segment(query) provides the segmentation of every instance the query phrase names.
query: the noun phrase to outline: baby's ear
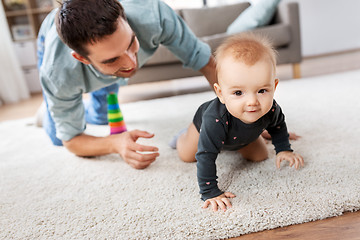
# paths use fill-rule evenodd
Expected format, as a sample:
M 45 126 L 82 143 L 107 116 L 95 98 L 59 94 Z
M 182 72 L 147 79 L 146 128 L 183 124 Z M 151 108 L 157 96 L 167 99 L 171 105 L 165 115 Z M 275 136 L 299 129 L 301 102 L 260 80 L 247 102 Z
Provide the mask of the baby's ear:
M 279 79 L 277 77 L 275 80 L 275 89 L 276 89 L 279 82 Z
M 220 102 L 224 104 L 224 102 L 221 89 L 220 85 L 218 83 L 214 83 L 213 87 L 214 87 L 215 92 L 220 101 Z

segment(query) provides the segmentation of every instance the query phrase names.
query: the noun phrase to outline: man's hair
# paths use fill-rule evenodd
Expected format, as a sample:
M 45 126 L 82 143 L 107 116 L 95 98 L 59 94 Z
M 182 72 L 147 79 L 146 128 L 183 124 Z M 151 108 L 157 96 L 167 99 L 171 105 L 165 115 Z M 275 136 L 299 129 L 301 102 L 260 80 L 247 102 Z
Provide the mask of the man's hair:
M 273 47 L 269 40 L 265 37 L 251 33 L 243 33 L 230 37 L 221 44 L 217 49 L 215 53 L 215 57 L 217 62 L 217 72 L 221 66 L 221 60 L 226 56 L 232 56 L 236 60 L 243 62 L 247 65 L 251 66 L 261 60 L 265 59 L 270 61 L 273 67 L 275 74 L 276 70 L 276 63 L 277 51 Z
M 64 0 L 60 6 L 55 19 L 57 31 L 59 36 L 63 42 L 76 52 L 84 57 L 87 57 L 89 53 L 86 48 L 85 45 L 89 43 L 94 43 L 101 39 L 105 36 L 110 35 L 116 31 L 119 17 L 121 17 L 126 20 L 124 10 L 120 3 L 116 0 Z

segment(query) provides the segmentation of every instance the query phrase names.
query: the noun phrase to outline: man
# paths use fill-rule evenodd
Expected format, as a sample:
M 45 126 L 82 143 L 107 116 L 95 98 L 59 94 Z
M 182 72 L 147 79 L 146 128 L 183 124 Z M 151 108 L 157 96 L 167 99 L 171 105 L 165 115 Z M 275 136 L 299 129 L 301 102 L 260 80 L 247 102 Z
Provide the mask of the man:
M 106 95 L 110 92 L 117 92 L 120 85 L 125 84 L 155 51 L 160 44 L 164 45 L 183 61 L 185 67 L 190 67 L 203 73 L 211 85 L 216 81 L 215 72 L 215 65 L 209 46 L 198 40 L 182 20 L 176 15 L 172 9 L 162 2 L 157 0 L 146 1 L 136 0 L 125 0 L 120 3 L 116 0 L 65 0 L 61 6 L 50 13 L 44 21 L 40 30 L 38 38 L 38 50 L 40 77 L 47 109 L 43 122 L 43 126 L 55 145 L 63 145 L 70 151 L 79 156 L 93 156 L 114 153 L 118 153 L 128 164 L 137 169 L 147 168 L 159 155 L 157 147 L 143 145 L 136 143 L 138 138 L 151 138 L 155 136 L 145 131 L 135 130 L 105 137 L 97 137 L 84 134 L 86 122 L 96 124 L 107 124 Z M 91 92 L 89 102 L 84 106 L 81 95 L 87 92 Z

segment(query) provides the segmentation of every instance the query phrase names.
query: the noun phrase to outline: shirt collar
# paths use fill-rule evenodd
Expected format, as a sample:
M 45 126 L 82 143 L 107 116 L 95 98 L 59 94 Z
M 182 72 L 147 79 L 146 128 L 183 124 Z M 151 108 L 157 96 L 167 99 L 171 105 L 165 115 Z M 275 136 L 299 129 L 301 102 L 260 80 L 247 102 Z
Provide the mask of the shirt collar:
M 93 72 L 96 77 L 99 78 L 106 80 L 118 80 L 120 86 L 127 85 L 129 80 L 129 78 L 124 78 L 111 75 L 107 75 L 103 74 L 100 72 L 90 64 L 88 64 L 89 69 Z
M 107 75 L 103 74 L 96 69 L 90 64 L 87 65 L 96 76 L 96 77 L 106 79 L 116 79 L 120 77 L 109 75 Z

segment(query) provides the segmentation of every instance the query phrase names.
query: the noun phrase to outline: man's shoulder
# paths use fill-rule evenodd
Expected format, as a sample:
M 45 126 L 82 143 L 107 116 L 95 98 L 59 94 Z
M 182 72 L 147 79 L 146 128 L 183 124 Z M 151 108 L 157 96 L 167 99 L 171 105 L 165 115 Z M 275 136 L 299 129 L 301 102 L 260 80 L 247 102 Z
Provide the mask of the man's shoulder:
M 69 65 L 76 66 L 77 62 L 71 55 L 71 49 L 67 45 L 63 43 L 58 34 L 56 28 L 55 19 L 56 13 L 58 9 L 55 9 L 49 13 L 43 22 L 41 28 L 39 32 L 39 37 L 43 35 L 44 41 L 44 58 L 42 64 L 45 69 L 49 70 L 54 70 Z
M 50 29 L 53 27 L 55 27 L 55 17 L 58 10 L 59 9 L 55 8 L 46 16 L 41 25 L 41 28 L 39 33 L 40 35 L 43 31 L 44 34 Z
M 83 79 L 84 66 L 82 66 L 83 64 L 72 57 L 71 52 L 72 50 L 64 44 L 56 34 L 56 29 L 51 29 L 48 34 L 45 38 L 45 50 L 42 63 L 40 70 L 40 75 L 42 83 L 54 91 L 72 92 L 79 87 L 78 84 L 82 84 L 80 79 Z
M 125 1 L 120 1 L 120 2 L 124 9 L 127 18 L 130 20 L 142 22 L 154 21 L 158 20 L 160 14 L 161 8 L 161 2 L 157 0 L 149 0 L 145 1 L 141 0 L 123 0 Z
M 174 17 L 174 13 L 172 9 L 163 2 L 158 0 L 149 0 L 145 1 L 141 0 L 123 0 L 125 1 L 120 1 L 125 11 L 126 16 L 130 25 L 135 32 L 141 37 L 143 34 L 147 39 L 149 35 L 155 36 L 162 33 L 162 26 L 164 19 L 171 19 Z
M 43 62 L 40 70 L 47 72 L 48 76 L 54 75 L 58 76 L 63 75 L 73 75 L 75 70 L 81 67 L 81 63 L 73 58 L 71 54 L 72 50 L 63 43 L 57 35 L 56 33 L 51 34 L 52 29 L 46 37 L 45 44 L 45 49 Z

